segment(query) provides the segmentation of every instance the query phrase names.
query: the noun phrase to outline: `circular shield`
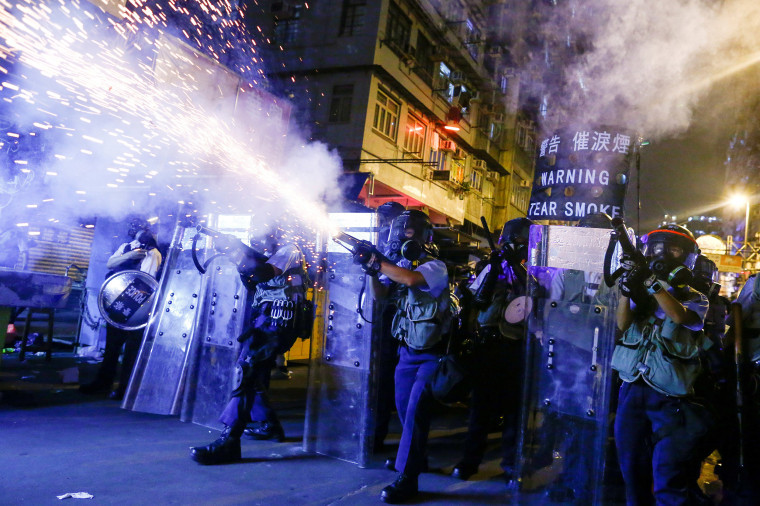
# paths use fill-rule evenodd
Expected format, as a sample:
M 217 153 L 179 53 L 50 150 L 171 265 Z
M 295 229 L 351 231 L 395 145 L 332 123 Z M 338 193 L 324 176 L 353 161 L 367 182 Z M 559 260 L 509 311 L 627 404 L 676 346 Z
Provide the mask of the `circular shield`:
M 154 297 L 158 287 L 158 282 L 149 274 L 134 270 L 126 270 L 114 274 L 105 280 L 98 294 L 98 307 L 103 318 L 110 324 L 122 330 L 137 330 L 146 326 L 149 319 Z
M 504 315 L 505 320 L 509 323 L 515 324 L 524 321 L 526 317 L 530 312 L 532 308 L 532 300 L 526 296 L 519 296 L 510 302 L 505 310 Z

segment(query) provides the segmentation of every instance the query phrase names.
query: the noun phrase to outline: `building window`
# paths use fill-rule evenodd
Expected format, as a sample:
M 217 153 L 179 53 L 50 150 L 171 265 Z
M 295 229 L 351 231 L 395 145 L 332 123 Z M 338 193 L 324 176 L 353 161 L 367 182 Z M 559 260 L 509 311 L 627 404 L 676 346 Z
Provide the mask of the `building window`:
M 348 36 L 355 35 L 360 32 L 364 25 L 364 20 L 366 9 L 366 0 L 344 0 L 339 35 L 342 36 Z
M 396 140 L 399 114 L 400 110 L 400 105 L 383 92 L 378 91 L 373 122 L 373 129 L 383 135 L 394 141 Z
M 513 175 L 512 180 L 510 203 L 522 212 L 527 212 L 530 194 L 530 189 L 523 179 L 516 175 Z
M 461 184 L 465 181 L 465 165 L 464 160 L 452 159 L 451 166 L 451 180 L 457 182 Z
M 535 143 L 533 129 L 531 125 L 523 122 L 517 124 L 516 133 L 516 144 L 528 153 L 533 154 L 535 150 Z
M 406 54 L 409 50 L 409 42 L 412 25 L 411 21 L 395 3 L 391 2 L 389 7 L 386 31 L 386 42 L 393 48 Z
M 280 19 L 276 20 L 274 29 L 276 42 L 279 44 L 284 44 L 293 42 L 297 39 L 300 29 L 300 17 L 302 5 L 294 5 L 293 7 L 292 16 L 285 19 Z
M 481 42 L 481 36 L 480 32 L 471 20 L 467 19 L 465 23 L 465 42 L 468 52 L 474 60 L 478 59 L 479 50 Z
M 420 33 L 417 33 L 416 52 L 415 56 L 416 62 L 414 68 L 414 72 L 423 79 L 424 83 L 431 84 L 432 82 L 432 72 L 434 67 L 434 63 L 432 58 L 433 52 L 433 47 L 429 40 Z
M 407 152 L 417 154 L 422 153 L 426 132 L 425 124 L 410 114 L 407 120 L 407 124 L 404 137 L 404 143 L 403 147 Z
M 350 122 L 353 91 L 353 87 L 352 83 L 347 85 L 337 85 L 333 86 L 331 104 L 330 102 L 329 123 L 345 123 Z
M 476 191 L 482 192 L 483 186 L 483 180 L 484 180 L 482 171 L 477 170 L 473 170 L 470 175 L 470 180 L 471 188 Z

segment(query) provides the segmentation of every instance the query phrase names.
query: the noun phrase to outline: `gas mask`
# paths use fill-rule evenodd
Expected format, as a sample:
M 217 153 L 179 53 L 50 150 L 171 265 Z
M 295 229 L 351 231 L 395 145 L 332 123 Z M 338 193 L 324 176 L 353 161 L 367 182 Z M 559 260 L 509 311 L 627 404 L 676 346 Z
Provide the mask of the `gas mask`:
M 522 260 L 527 260 L 528 252 L 528 243 L 530 227 L 534 222 L 526 218 L 516 218 L 506 222 L 502 229 L 498 242 L 498 246 L 511 249 L 515 253 L 516 257 Z
M 678 288 L 682 288 L 692 283 L 693 279 L 693 274 L 691 270 L 694 266 L 699 250 L 691 233 L 686 228 L 675 225 L 668 225 L 660 229 L 653 231 L 642 238 L 644 246 L 644 253 L 649 263 L 649 268 L 658 279 L 665 281 L 671 286 Z
M 405 211 L 393 220 L 389 233 L 386 245 L 386 256 L 394 263 L 404 259 L 413 262 L 418 261 L 426 255 L 426 246 L 432 242 L 432 225 L 428 217 L 420 211 Z
M 719 274 L 717 266 L 713 261 L 701 254 L 697 256 L 693 270 L 693 279 L 690 284 L 693 288 L 702 293 L 711 299 L 718 295 L 721 286 L 718 282 L 719 278 Z

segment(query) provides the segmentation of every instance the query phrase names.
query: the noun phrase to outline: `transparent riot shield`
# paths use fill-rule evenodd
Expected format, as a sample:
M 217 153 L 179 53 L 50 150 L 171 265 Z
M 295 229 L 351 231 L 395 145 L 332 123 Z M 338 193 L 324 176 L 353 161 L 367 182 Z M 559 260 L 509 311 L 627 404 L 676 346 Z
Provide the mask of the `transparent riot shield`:
M 323 249 L 324 267 L 317 291 L 324 299 L 316 316 L 322 324 L 311 340 L 311 357 L 307 401 L 304 446 L 305 450 L 353 462 L 363 467 L 367 465 L 371 453 L 374 433 L 374 408 L 376 399 L 375 364 L 372 358 L 377 352 L 379 335 L 375 329 L 381 326 L 371 324 L 375 319 L 370 291 L 370 279 L 352 260 L 352 255 L 344 248 L 328 238 L 322 238 L 320 243 Z M 332 213 L 331 220 L 343 231 L 361 240 L 369 240 L 376 244 L 376 215 L 369 213 Z
M 189 346 L 192 338 L 196 311 L 194 306 L 201 283 L 201 278 L 194 267 L 187 251 L 183 247 L 187 234 L 193 235 L 194 230 L 177 226 L 168 252 L 165 258 L 158 290 L 149 321 L 144 331 L 142 343 L 124 399 L 122 407 L 130 410 L 167 415 L 179 414 L 181 400 L 181 385 L 186 372 Z
M 517 504 L 604 504 L 611 419 L 612 371 L 609 365 L 616 333 L 615 312 L 618 297 L 616 288 L 607 288 L 603 280 L 603 258 L 609 242 L 610 230 L 555 226 L 532 226 L 530 240 L 529 295 L 532 301 L 527 328 L 526 370 L 517 472 L 519 485 L 513 496 Z
M 191 254 L 195 229 L 178 226 L 163 269 L 159 295 L 154 306 L 153 315 L 147 327 L 123 406 L 128 409 L 159 414 L 179 414 L 181 419 L 214 428 L 220 428 L 217 418 L 228 400 L 231 387 L 232 374 L 239 347 L 236 337 L 242 333 L 245 321 L 247 293 L 240 280 L 235 266 L 223 258 L 214 259 L 205 275 L 201 275 L 194 265 Z M 251 216 L 221 216 L 210 216 L 208 226 L 246 238 Z M 196 245 L 204 258 L 214 253 L 210 243 L 204 236 Z

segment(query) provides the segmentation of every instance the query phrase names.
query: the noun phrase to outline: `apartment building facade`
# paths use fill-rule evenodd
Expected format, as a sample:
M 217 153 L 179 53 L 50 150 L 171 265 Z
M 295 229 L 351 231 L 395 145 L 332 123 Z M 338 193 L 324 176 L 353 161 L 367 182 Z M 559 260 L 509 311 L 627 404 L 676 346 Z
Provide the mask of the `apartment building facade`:
M 508 49 L 496 43 L 499 28 L 492 25 L 504 5 L 478 1 L 402 0 L 347 0 L 309 3 L 293 0 L 265 0 L 247 10 L 247 22 L 251 32 L 259 32 L 269 44 L 268 74 L 303 113 L 299 120 L 311 128 L 310 135 L 338 149 L 346 172 L 366 179 L 357 198 L 371 208 L 393 199 L 408 207 L 426 210 L 436 224 L 454 226 L 479 223 L 484 215 L 492 228 L 498 228 L 507 220 L 526 214 L 533 172 L 535 116 L 520 106 L 520 76 L 510 67 Z

